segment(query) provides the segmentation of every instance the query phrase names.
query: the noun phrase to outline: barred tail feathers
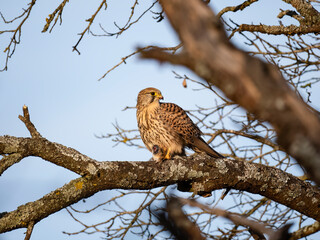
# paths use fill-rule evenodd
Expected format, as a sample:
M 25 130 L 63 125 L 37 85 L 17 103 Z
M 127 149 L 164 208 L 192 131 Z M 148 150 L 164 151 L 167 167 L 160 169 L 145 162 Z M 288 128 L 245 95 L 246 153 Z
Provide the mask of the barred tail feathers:
M 194 137 L 192 146 L 199 150 L 206 153 L 210 156 L 214 158 L 224 158 L 224 156 L 223 156 L 210 147 L 202 138 Z

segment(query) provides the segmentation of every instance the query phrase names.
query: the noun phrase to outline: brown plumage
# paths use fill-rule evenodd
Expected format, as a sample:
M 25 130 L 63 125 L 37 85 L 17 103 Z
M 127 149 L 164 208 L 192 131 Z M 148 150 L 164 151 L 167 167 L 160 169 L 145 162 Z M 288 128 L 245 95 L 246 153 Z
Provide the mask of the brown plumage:
M 215 158 L 223 158 L 223 156 L 218 153 L 209 146 L 201 137 L 201 131 L 191 120 L 183 109 L 177 105 L 172 103 L 162 103 L 158 101 L 163 99 L 161 92 L 155 88 L 147 88 L 139 92 L 137 102 L 137 121 L 141 137 L 148 150 L 153 153 L 153 159 L 158 162 L 159 162 L 165 159 L 170 159 L 175 155 L 185 155 L 185 147 L 188 147 L 197 152 L 204 152 Z

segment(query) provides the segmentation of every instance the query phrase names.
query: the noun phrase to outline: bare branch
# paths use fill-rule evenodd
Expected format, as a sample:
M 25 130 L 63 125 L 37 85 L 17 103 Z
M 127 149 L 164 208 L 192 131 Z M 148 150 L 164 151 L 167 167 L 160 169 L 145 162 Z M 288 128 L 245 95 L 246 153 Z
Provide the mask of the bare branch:
M 182 47 L 182 44 L 180 44 L 174 47 L 162 47 L 152 46 L 152 45 L 141 48 L 140 48 L 134 52 L 122 58 L 120 62 L 110 69 L 101 77 L 97 80 L 99 81 L 104 78 L 105 78 L 107 74 L 108 74 L 113 70 L 118 67 L 122 64 L 125 63 L 126 65 L 126 60 L 131 57 L 146 50 L 153 49 L 155 49 L 163 51 L 169 51 L 173 54 L 179 49 Z
M 50 25 L 54 19 L 54 22 L 49 32 L 51 32 L 54 27 L 56 24 L 59 18 L 60 18 L 60 25 L 62 22 L 62 13 L 65 6 L 68 1 L 69 3 L 69 0 L 63 0 L 59 6 L 50 14 L 49 15 L 47 19 L 46 17 L 46 23 L 42 31 L 42 32 L 46 32 L 50 26 Z
M 13 230 L 14 229 L 27 227 L 29 222 L 33 222 L 36 223 L 53 213 L 54 213 L 82 199 L 90 196 L 94 194 L 96 190 L 94 185 L 89 181 L 85 178 L 78 178 L 48 194 L 36 201 L 28 203 L 17 208 L 17 210 L 7 213 L 0 218 L 0 231 L 1 233 Z
M 263 137 L 256 135 L 245 133 L 244 131 L 240 131 L 224 129 L 219 129 L 221 130 L 216 130 L 214 133 L 210 134 L 205 134 L 211 136 L 211 139 L 208 141 L 210 142 L 215 139 L 218 135 L 225 133 L 227 133 L 241 136 L 252 139 L 256 141 L 267 145 L 271 147 L 275 150 L 280 150 L 284 151 L 284 149 L 280 146 L 274 142 L 264 137 Z
M 126 23 L 123 27 L 119 27 L 116 23 L 114 23 L 115 25 L 118 29 L 118 31 L 116 32 L 111 33 L 107 31 L 100 25 L 100 27 L 103 31 L 106 34 L 102 35 L 92 34 L 94 36 L 115 36 L 117 37 L 121 35 L 124 31 L 128 30 L 131 26 L 135 24 L 148 12 L 153 8 L 158 1 L 158 0 L 155 1 L 141 14 L 139 16 L 136 20 L 132 21 L 132 19 L 134 15 L 137 4 L 138 6 L 138 1 L 136 0 L 131 8 L 131 12 L 129 17 Z
M 30 222 L 29 223 L 27 228 L 26 237 L 25 235 L 25 240 L 29 240 L 31 236 L 35 223 L 32 221 Z
M 290 10 L 284 10 L 280 9 L 281 11 L 278 15 L 277 17 L 280 19 L 281 19 L 285 16 L 289 16 L 299 21 L 301 25 L 302 24 L 304 23 L 304 19 L 294 11 Z
M 12 154 L 5 155 L 0 161 L 0 176 L 1 176 L 3 172 L 7 170 L 8 168 L 17 163 L 21 161 L 24 157 L 22 154 L 18 153 L 10 153 Z
M 313 25 L 313 24 L 315 25 L 320 23 L 320 14 L 312 5 L 312 4 L 305 0 L 282 0 L 285 2 L 292 5 L 304 18 L 306 22 L 306 24 Z
M 138 148 L 146 148 L 140 144 L 142 143 L 135 143 L 136 140 L 140 140 L 139 130 L 136 129 L 132 130 L 126 130 L 120 127 L 118 123 L 113 124 L 114 129 L 115 127 L 116 133 L 109 133 L 104 135 L 98 136 L 95 137 L 100 138 L 112 138 L 112 141 L 116 144 L 112 146 L 114 147 L 121 143 L 131 147 L 134 146 Z M 132 134 L 135 133 L 132 137 L 128 135 Z
M 98 162 L 86 156 L 71 148 L 69 148 L 57 143 L 51 142 L 44 138 L 21 138 L 6 136 L 0 136 L 0 154 L 16 154 L 20 155 L 24 157 L 31 156 L 37 156 L 42 158 L 52 163 L 70 170 L 82 176 L 90 174 L 95 174 L 97 170 L 96 166 Z
M 312 224 L 304 227 L 292 233 L 291 234 L 290 240 L 295 240 L 303 238 L 315 233 L 319 231 L 320 229 L 320 223 L 317 221 Z
M 29 131 L 32 138 L 40 138 L 42 137 L 40 133 L 37 130 L 32 122 L 31 122 L 28 108 L 25 104 L 23 107 L 23 116 L 20 115 L 18 116 L 19 118 L 25 125 Z
M 259 1 L 257 0 L 246 0 L 246 1 L 241 4 L 240 4 L 236 6 L 230 7 L 226 7 L 220 11 L 217 15 L 218 18 L 220 18 L 224 13 L 229 12 L 236 12 L 240 10 L 241 11 L 245 9 L 247 7 L 248 7 L 255 2 Z
M 256 32 L 275 35 L 285 35 L 290 36 L 298 34 L 302 34 L 313 33 L 317 34 L 320 33 L 320 26 L 318 25 L 304 26 L 306 25 L 300 26 L 293 25 L 285 26 L 271 26 L 260 24 L 262 25 L 257 25 L 241 24 L 240 26 L 231 33 L 230 38 L 237 32 L 242 32 L 246 31 L 251 32 Z
M 7 22 L 1 12 L 0 14 L 5 23 L 11 23 L 21 18 L 22 18 L 22 20 L 16 29 L 12 30 L 8 30 L 0 31 L 0 34 L 7 33 L 13 33 L 13 34 L 9 43 L 5 49 L 3 50 L 6 54 L 5 66 L 1 69 L 0 68 L 0 72 L 7 70 L 8 62 L 9 58 L 11 58 L 15 51 L 16 47 L 16 45 L 20 43 L 20 39 L 23 25 L 29 17 L 30 14 L 32 9 L 36 2 L 36 0 L 31 0 L 31 1 L 28 5 L 30 6 L 26 9 L 23 9 L 23 13 L 12 20 L 8 21 Z
M 80 36 L 79 40 L 78 41 L 73 47 L 73 51 L 76 51 L 80 56 L 80 53 L 78 49 L 77 48 L 77 47 L 81 41 L 84 36 L 85 33 L 88 32 L 89 32 L 90 28 L 98 13 L 99 13 L 103 6 L 105 6 L 105 11 L 107 8 L 107 4 L 106 0 L 102 0 L 102 1 L 99 6 L 95 13 L 91 16 L 92 17 L 86 20 L 88 23 L 87 27 L 83 30 L 83 32 L 79 34 Z

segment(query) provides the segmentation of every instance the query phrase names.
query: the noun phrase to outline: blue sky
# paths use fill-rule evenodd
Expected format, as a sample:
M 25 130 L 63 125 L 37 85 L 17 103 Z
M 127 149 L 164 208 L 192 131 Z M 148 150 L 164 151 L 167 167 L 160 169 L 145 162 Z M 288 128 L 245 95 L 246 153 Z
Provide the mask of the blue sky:
M 178 39 L 167 22 L 156 23 L 149 12 L 142 21 L 117 38 L 95 37 L 86 34 L 79 46 L 81 56 L 72 51 L 72 47 L 78 40 L 78 34 L 87 26 L 85 20 L 94 13 L 100 2 L 95 0 L 89 2 L 81 0 L 68 2 L 63 14 L 63 24 L 55 26 L 52 33 L 41 33 L 46 18 L 58 5 L 59 1 L 38 1 L 29 19 L 23 27 L 21 41 L 8 65 L 8 71 L 0 73 L 0 135 L 28 137 L 28 131 L 18 118 L 24 104 L 29 107 L 31 119 L 41 134 L 49 140 L 71 147 L 99 161 L 126 160 L 149 160 L 152 155 L 146 150 L 120 146 L 113 148 L 113 141 L 95 138 L 95 136 L 115 131 L 112 125 L 117 119 L 119 125 L 127 129 L 136 128 L 135 110 L 121 111 L 127 106 L 135 106 L 137 94 L 141 89 L 151 86 L 159 88 L 168 102 L 174 102 L 186 109 L 191 109 L 196 105 L 207 106 L 214 102 L 206 92 L 194 92 L 195 85 L 190 84 L 187 89 L 183 88 L 180 80 L 176 80 L 171 70 L 197 78 L 184 68 L 133 57 L 112 72 L 104 79 L 97 81 L 107 70 L 119 62 L 121 58 L 135 51 L 137 47 L 152 44 L 163 46 L 173 46 L 178 43 Z M 39 159 L 29 157 L 7 170 L 0 178 L 0 187 L 3 197 L 0 198 L 0 212 L 13 210 L 20 205 L 37 199 L 77 177 L 74 173 Z M 96 239 L 97 236 L 80 235 L 68 237 L 62 231 L 75 231 L 78 226 L 69 216 L 64 209 L 37 223 L 31 239 Z M 117 1 L 109 1 L 107 11 L 99 13 L 92 30 L 99 34 L 98 23 L 102 23 L 105 29 L 115 31 L 113 21 L 123 26 L 130 12 L 130 5 Z M 261 1 L 265 6 L 265 11 L 271 13 L 260 16 L 253 8 L 252 13 L 242 16 L 243 21 L 254 21 L 251 17 L 260 18 L 270 23 L 277 23 L 274 19 L 278 12 L 273 12 L 273 1 Z M 16 16 L 24 5 L 18 0 L 3 3 L 0 10 L 6 18 L 10 19 Z M 23 238 L 24 228 L 0 235 L 0 239 L 10 240 Z M 93 205 L 110 196 L 110 190 L 97 194 L 89 199 L 87 203 Z M 9 38 L 0 34 L 0 46 L 2 51 Z M 138 11 L 145 10 L 146 2 L 140 2 Z M 1 68 L 3 65 L 3 53 L 0 57 Z M 2 21 L 0 29 L 6 28 Z M 94 215 L 92 220 L 102 216 Z M 216 149 L 222 153 L 224 149 Z

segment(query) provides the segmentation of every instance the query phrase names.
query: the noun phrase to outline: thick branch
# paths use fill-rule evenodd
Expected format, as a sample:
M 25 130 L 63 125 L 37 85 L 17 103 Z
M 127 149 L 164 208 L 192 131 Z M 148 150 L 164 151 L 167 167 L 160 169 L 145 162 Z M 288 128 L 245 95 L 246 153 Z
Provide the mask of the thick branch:
M 192 70 L 202 78 L 220 88 L 229 98 L 257 116 L 258 118 L 272 123 L 276 130 L 279 145 L 283 147 L 287 153 L 293 157 L 304 167 L 315 182 L 320 186 L 320 122 L 318 116 L 309 110 L 307 106 L 289 87 L 276 67 L 251 56 L 239 50 L 228 41 L 224 30 L 218 19 L 206 5 L 197 0 L 162 0 L 161 3 L 173 27 L 179 35 L 184 47 L 184 55 L 172 55 L 155 51 L 145 52 L 143 56 L 171 62 L 171 63 L 184 65 Z
M 319 24 L 320 22 L 320 14 L 311 4 L 311 3 L 305 0 L 282 0 L 285 2 L 292 5 L 305 19 L 308 25 L 309 24 Z
M 96 174 L 98 162 L 86 156 L 71 148 L 69 148 L 57 143 L 51 142 L 44 138 L 22 138 L 7 136 L 0 136 L 0 154 L 7 154 L 10 156 L 17 156 L 18 159 L 21 160 L 21 156 L 25 157 L 30 156 L 37 156 L 42 158 L 52 163 L 70 170 L 82 176 L 90 174 Z M 10 167 L 6 165 L 3 158 L 1 161 L 0 171 L 5 165 L 6 167 L 3 171 Z
M 239 27 L 232 32 L 231 36 L 236 32 L 242 32 L 246 31 L 253 32 L 258 32 L 267 34 L 278 35 L 285 35 L 289 36 L 297 34 L 301 34 L 316 33 L 314 34 L 320 33 L 320 26 L 318 25 L 306 25 L 298 26 L 294 25 L 284 26 L 271 26 L 260 24 L 261 25 L 241 24 Z
M 218 189 L 231 188 L 262 195 L 317 220 L 320 220 L 320 191 L 312 185 L 278 169 L 258 164 L 226 159 L 212 159 L 206 155 L 194 155 L 189 157 L 179 158 L 158 164 L 152 161 L 146 162 L 99 162 L 79 153 L 73 149 L 62 146 L 44 139 L 18 138 L 3 135 L 0 139 L 0 154 L 23 150 L 27 157 L 31 152 L 33 156 L 46 156 L 48 160 L 56 164 L 67 168 L 78 173 L 85 173 L 85 177 L 78 178 L 38 200 L 21 206 L 16 210 L 6 214 L 0 219 L 0 232 L 4 232 L 19 228 L 27 227 L 28 222 L 36 223 L 48 216 L 68 206 L 103 190 L 112 189 L 151 189 L 157 187 L 171 185 L 177 183 L 192 182 L 192 192 L 207 192 Z M 71 164 L 72 158 L 74 163 L 77 167 Z
M 304 227 L 292 233 L 291 234 L 290 240 L 295 240 L 303 238 L 315 233 L 319 231 L 320 229 L 320 223 L 317 221 L 312 224 Z
M 9 231 L 20 228 L 24 228 L 28 227 L 28 223 L 32 222 L 36 223 L 50 215 L 72 204 L 77 202 L 82 199 L 93 195 L 96 190 L 91 181 L 89 181 L 85 178 L 79 178 L 69 182 L 69 183 L 60 188 L 59 188 L 36 201 L 27 203 L 27 204 L 20 206 L 14 211 L 5 214 L 0 220 L 0 233 Z
M 24 157 L 22 154 L 18 153 L 11 153 L 13 154 L 6 155 L 1 159 L 0 170 L 0 177 L 4 171 L 13 165 L 21 161 Z

